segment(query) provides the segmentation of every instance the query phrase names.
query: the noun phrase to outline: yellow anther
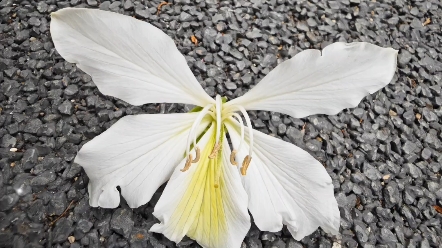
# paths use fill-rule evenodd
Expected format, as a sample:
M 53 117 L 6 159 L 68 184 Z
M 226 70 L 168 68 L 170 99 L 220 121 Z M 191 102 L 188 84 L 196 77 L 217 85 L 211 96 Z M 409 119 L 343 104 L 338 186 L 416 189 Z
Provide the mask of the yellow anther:
M 233 150 L 230 155 L 230 161 L 232 165 L 237 166 L 238 163 L 235 161 L 235 157 L 237 152 L 236 150 Z
M 184 172 L 186 171 L 190 168 L 192 160 L 192 156 L 193 155 L 189 154 L 187 161 L 186 159 L 185 167 L 179 171 Z
M 192 160 L 192 163 L 195 163 L 199 161 L 200 159 L 200 149 L 197 147 L 195 147 L 195 150 L 196 156 L 194 160 Z
M 214 159 L 217 155 L 220 149 L 221 149 L 221 145 L 222 144 L 219 143 L 215 144 L 215 145 L 211 153 L 208 157 L 210 159 Z
M 252 156 L 248 155 L 244 158 L 242 165 L 241 172 L 242 175 L 246 175 L 247 169 L 249 166 L 251 161 L 251 157 Z

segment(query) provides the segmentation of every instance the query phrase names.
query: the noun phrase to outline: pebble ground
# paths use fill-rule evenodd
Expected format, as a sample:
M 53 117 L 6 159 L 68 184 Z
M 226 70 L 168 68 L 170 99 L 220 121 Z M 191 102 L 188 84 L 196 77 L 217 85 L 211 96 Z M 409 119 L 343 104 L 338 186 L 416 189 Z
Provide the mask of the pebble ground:
M 391 85 L 365 98 L 355 109 L 346 109 L 334 116 L 317 115 L 299 119 L 277 113 L 250 112 L 254 128 L 302 147 L 323 163 L 333 180 L 341 214 L 341 237 L 333 237 L 319 230 L 300 241 L 295 241 L 285 228 L 277 233 L 262 232 L 253 225 L 241 247 L 299 248 L 304 247 L 442 247 L 442 186 L 441 182 L 442 160 L 442 96 L 441 92 L 442 76 L 442 3 L 438 0 L 370 0 L 342 0 L 336 1 L 314 0 L 239 0 L 229 1 L 207 0 L 177 0 L 163 6 L 157 16 L 159 1 L 33 0 L 1 0 L 0 8 L 0 247 L 199 247 L 194 241 L 186 238 L 177 245 L 158 234 L 149 233 L 148 229 L 157 221 L 151 214 L 161 192 L 161 188 L 149 203 L 137 209 L 130 209 L 123 200 L 118 209 L 91 208 L 88 203 L 87 176 L 73 160 L 81 146 L 108 128 L 123 116 L 144 113 L 171 113 L 188 111 L 191 107 L 178 104 L 152 104 L 136 107 L 114 98 L 102 95 L 88 76 L 60 56 L 55 49 L 49 33 L 50 13 L 64 7 L 82 7 L 95 8 L 122 13 L 153 24 L 172 37 L 199 81 L 211 97 L 221 93 L 231 99 L 241 95 L 257 83 L 278 64 L 309 48 L 321 49 L 336 41 L 365 41 L 399 50 L 398 68 Z

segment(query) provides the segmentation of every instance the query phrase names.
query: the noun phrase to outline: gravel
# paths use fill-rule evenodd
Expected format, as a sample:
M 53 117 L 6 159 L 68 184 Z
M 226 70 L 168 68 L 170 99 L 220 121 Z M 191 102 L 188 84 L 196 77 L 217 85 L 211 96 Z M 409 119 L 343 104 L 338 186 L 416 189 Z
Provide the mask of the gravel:
M 399 50 L 398 67 L 393 82 L 380 91 L 368 96 L 354 109 L 346 109 L 333 116 L 318 115 L 300 119 L 273 112 L 251 111 L 252 124 L 259 130 L 300 146 L 324 164 L 332 179 L 341 214 L 341 233 L 337 238 L 327 234 L 320 229 L 300 241 L 294 241 L 286 228 L 276 233 L 262 232 L 253 224 L 241 247 L 442 247 L 442 213 L 436 212 L 437 206 L 442 207 L 442 92 L 442 37 L 440 26 L 442 19 L 442 5 L 439 0 L 417 1 L 315 0 L 229 1 L 207 0 L 177 0 L 163 6 L 157 16 L 157 8 L 161 1 L 113 1 L 78 0 L 62 1 L 22 1 L 0 0 L 0 247 L 176 247 L 174 243 L 159 234 L 148 233 L 149 228 L 158 221 L 151 215 L 161 193 L 161 187 L 149 203 L 136 209 L 130 209 L 123 199 L 116 210 L 89 207 L 87 189 L 88 177 L 79 165 L 72 162 L 82 145 L 107 129 L 123 116 L 144 113 L 167 113 L 184 112 L 190 108 L 179 104 L 149 104 L 137 107 L 100 93 L 91 79 L 75 66 L 63 60 L 54 48 L 49 33 L 50 13 L 64 7 L 98 8 L 125 14 L 153 24 L 172 37 L 194 73 L 209 95 L 221 94 L 231 99 L 242 95 L 279 64 L 305 49 L 320 49 L 336 41 L 365 41 Z M 199 247 L 192 239 L 184 238 L 178 247 Z M 197 46 L 189 39 L 193 35 L 198 41 Z

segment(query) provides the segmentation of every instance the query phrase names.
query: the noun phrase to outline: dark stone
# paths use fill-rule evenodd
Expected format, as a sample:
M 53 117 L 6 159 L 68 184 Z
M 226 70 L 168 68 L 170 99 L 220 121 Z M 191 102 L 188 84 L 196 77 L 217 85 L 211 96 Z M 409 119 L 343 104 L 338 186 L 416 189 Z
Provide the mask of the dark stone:
M 261 63 L 262 66 L 265 67 L 272 67 L 276 65 L 276 56 L 272 54 L 266 54 L 264 58 Z
M 61 114 L 70 115 L 72 115 L 74 110 L 73 105 L 69 100 L 67 100 L 63 102 L 58 108 L 58 110 L 59 110 Z
M 75 85 L 70 85 L 64 90 L 64 94 L 66 94 L 68 96 L 72 96 L 77 94 L 78 92 L 78 87 Z
M 19 196 L 16 194 L 8 194 L 10 195 L 5 195 L 0 198 L 0 211 L 5 211 L 10 209 L 15 206 L 19 199 Z
M 52 233 L 53 240 L 53 243 L 63 243 L 67 241 L 68 236 L 70 236 L 74 230 L 72 221 L 65 218 L 60 218 L 56 223 Z
M 49 202 L 48 211 L 49 215 L 61 215 L 67 207 L 68 205 L 66 197 L 66 195 L 64 192 L 60 192 L 55 194 L 51 197 L 51 201 Z
M 381 173 L 377 169 L 367 162 L 364 162 L 362 169 L 362 173 L 363 172 L 365 176 L 371 180 L 377 180 L 381 178 L 382 177 Z
M 135 16 L 138 18 L 146 19 L 150 17 L 150 12 L 146 9 L 140 9 L 136 8 L 135 11 Z M 125 5 L 126 7 L 126 4 Z
M 290 141 L 295 143 L 296 142 L 302 141 L 304 135 L 303 132 L 302 132 L 296 128 L 292 127 L 289 127 L 286 132 L 287 137 L 291 140 Z
M 384 189 L 383 191 L 386 205 L 385 206 L 389 208 L 391 208 L 395 206 L 396 205 L 400 205 L 402 202 L 401 194 L 400 194 L 398 186 L 396 182 L 395 181 L 391 181 Z
M 397 243 L 397 239 L 395 235 L 388 229 L 384 228 L 381 228 L 380 233 L 380 237 L 383 243 Z
M 41 186 L 46 185 L 52 182 L 56 179 L 56 176 L 54 172 L 52 171 L 47 171 L 35 177 L 31 180 L 31 185 L 34 186 Z
M 127 209 L 118 209 L 113 213 L 112 218 L 110 224 L 112 230 L 122 235 L 127 238 L 128 238 L 133 228 L 134 224 L 134 223 L 132 215 L 132 211 L 131 211 Z
M 97 6 L 98 6 L 98 2 L 95 0 L 87 0 L 87 4 L 94 7 Z
M 41 120 L 36 118 L 35 119 L 31 119 L 25 126 L 23 131 L 28 133 L 35 134 L 36 134 L 39 129 L 41 128 L 42 124 Z
M 92 228 L 93 224 L 93 223 L 85 219 L 80 219 L 77 223 L 76 230 L 77 230 L 85 234 Z

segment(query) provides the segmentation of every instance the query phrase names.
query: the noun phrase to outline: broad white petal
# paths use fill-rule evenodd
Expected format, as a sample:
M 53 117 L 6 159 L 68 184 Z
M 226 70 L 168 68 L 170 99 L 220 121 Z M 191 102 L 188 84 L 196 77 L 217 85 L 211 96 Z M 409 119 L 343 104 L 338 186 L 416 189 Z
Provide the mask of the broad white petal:
M 254 130 L 254 148 L 250 165 L 246 175 L 242 177 L 244 186 L 249 197 L 249 209 L 258 228 L 263 231 L 270 231 L 275 232 L 281 230 L 284 223 L 288 228 L 295 239 L 299 240 L 315 231 L 319 226 L 327 232 L 337 235 L 340 225 L 340 214 L 334 194 L 332 182 L 324 167 L 308 153 L 291 144 Z M 239 127 L 233 124 L 226 124 L 233 145 L 238 144 L 240 138 Z M 236 157 L 237 161 L 241 161 L 248 153 L 248 133 L 246 132 L 246 139 Z
M 158 188 L 171 177 L 174 168 L 183 158 L 188 134 L 191 126 L 198 113 L 188 113 L 186 114 L 163 114 L 125 116 L 103 133 L 87 143 L 81 148 L 74 161 L 84 168 L 90 180 L 89 185 L 89 191 L 90 205 L 95 207 L 114 208 L 119 205 L 120 196 L 116 187 L 120 185 L 122 194 L 130 207 L 135 208 L 147 203 Z M 199 133 L 208 125 L 209 121 L 205 118 L 200 127 Z
M 106 11 L 77 8 L 66 8 L 51 14 L 52 21 L 50 27 L 51 35 L 57 50 L 68 62 L 75 63 L 81 69 L 92 76 L 94 82 L 103 94 L 117 97 L 131 104 L 136 105 L 165 102 L 170 103 L 185 103 L 203 106 L 215 101 L 207 95 L 198 82 L 187 65 L 186 60 L 177 49 L 172 39 L 157 28 L 147 23 L 128 16 Z
M 228 248 L 239 247 L 250 227 L 250 217 L 247 210 L 247 196 L 242 185 L 238 170 L 229 163 L 230 150 L 224 135 L 222 149 L 217 158 L 213 159 L 208 158 L 215 143 L 214 124 L 197 144 L 202 149 L 200 161 L 192 165 L 188 171 L 183 172 L 179 170 L 184 167 L 185 160 L 175 170 L 155 208 L 154 215 L 162 222 L 153 226 L 150 231 L 162 233 L 169 239 L 178 243 L 186 235 L 195 240 L 204 247 Z M 219 168 L 219 187 L 215 189 L 217 170 Z
M 265 77 L 253 88 L 243 96 L 226 103 L 226 107 L 232 105 L 241 105 L 248 110 L 263 110 L 279 112 L 299 118 L 314 114 L 336 114 L 343 109 L 354 107 L 367 95 L 373 93 L 387 85 L 392 79 L 396 69 L 397 50 L 389 48 L 382 48 L 365 42 L 345 43 L 338 42 L 325 47 L 323 51 L 310 49 L 301 52 L 291 59 L 280 64 Z

